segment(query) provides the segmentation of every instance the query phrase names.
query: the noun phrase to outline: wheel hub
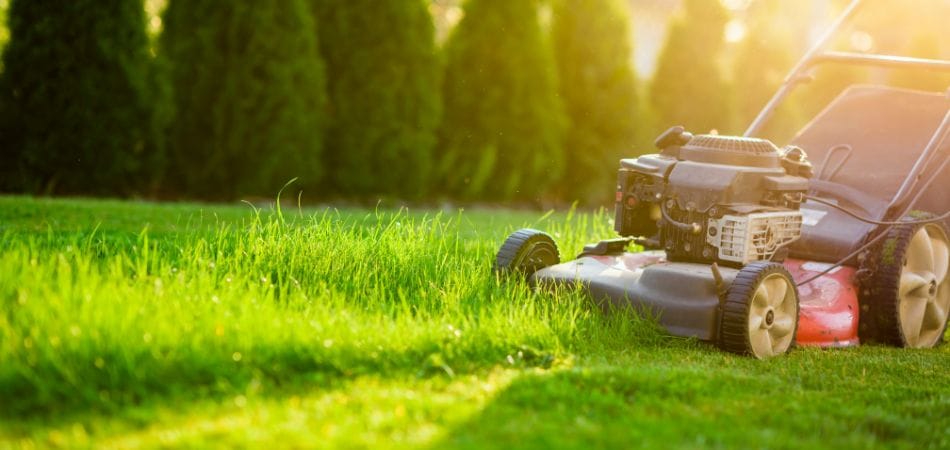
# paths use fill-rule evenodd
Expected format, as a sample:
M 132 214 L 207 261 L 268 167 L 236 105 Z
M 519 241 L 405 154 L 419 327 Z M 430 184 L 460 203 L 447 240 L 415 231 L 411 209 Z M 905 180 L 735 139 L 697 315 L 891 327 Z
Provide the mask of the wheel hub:
M 776 271 L 761 279 L 753 287 L 752 297 L 748 310 L 748 332 L 749 352 L 758 358 L 766 358 L 785 353 L 794 340 L 798 310 L 797 297 L 795 287 L 787 273 Z
M 950 299 L 944 290 L 947 284 L 948 242 L 946 235 L 940 227 L 933 225 L 927 225 L 918 229 L 907 241 L 904 262 L 898 282 L 898 314 L 899 338 L 905 346 L 926 348 L 935 345 L 943 333 L 947 320 L 947 313 L 950 308 Z

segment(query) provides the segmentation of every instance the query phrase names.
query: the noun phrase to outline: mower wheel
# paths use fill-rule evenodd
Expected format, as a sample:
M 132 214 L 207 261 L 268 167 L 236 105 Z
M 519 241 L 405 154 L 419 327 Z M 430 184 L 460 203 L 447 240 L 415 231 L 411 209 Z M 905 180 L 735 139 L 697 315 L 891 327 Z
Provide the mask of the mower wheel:
M 538 270 L 561 262 L 556 243 L 551 236 L 541 231 L 530 229 L 522 229 L 513 233 L 505 240 L 497 255 L 493 269 L 496 273 L 507 274 L 517 273 L 526 278 Z
M 861 303 L 859 335 L 862 341 L 878 342 L 900 347 L 925 348 L 933 347 L 940 343 L 947 326 L 950 303 L 950 278 L 947 273 L 950 262 L 950 240 L 946 226 L 941 223 L 897 225 L 891 228 L 887 237 L 867 261 L 870 274 L 861 288 Z
M 726 351 L 764 359 L 786 353 L 794 343 L 799 319 L 799 298 L 797 289 L 792 277 L 782 264 L 772 262 L 762 261 L 751 263 L 743 267 L 737 275 L 728 290 L 722 308 L 719 335 L 719 346 Z

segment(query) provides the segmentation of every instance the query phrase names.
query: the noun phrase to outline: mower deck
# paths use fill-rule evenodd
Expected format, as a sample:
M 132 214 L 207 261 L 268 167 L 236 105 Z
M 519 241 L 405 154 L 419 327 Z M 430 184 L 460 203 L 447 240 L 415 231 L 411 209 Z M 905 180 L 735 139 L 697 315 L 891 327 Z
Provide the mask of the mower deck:
M 719 267 L 721 279 L 719 285 L 709 265 L 666 261 L 664 251 L 585 256 L 575 260 L 540 269 L 531 276 L 532 283 L 545 288 L 579 288 L 587 290 L 605 309 L 630 306 L 656 316 L 662 326 L 673 335 L 710 340 L 717 340 L 720 317 L 720 295 L 729 288 L 739 271 L 731 268 Z M 856 270 L 843 266 L 799 287 L 799 321 L 796 339 L 799 345 L 826 347 L 858 345 L 858 302 L 852 279 Z M 830 266 L 826 264 L 788 258 L 783 264 L 797 282 L 811 278 Z

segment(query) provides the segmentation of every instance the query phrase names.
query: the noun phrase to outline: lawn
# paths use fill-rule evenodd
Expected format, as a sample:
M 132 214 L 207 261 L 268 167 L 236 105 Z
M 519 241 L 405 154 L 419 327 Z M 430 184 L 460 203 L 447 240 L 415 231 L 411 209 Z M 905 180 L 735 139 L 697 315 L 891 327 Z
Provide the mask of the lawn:
M 651 321 L 623 311 L 604 316 L 579 294 L 534 293 L 522 282 L 501 281 L 490 272 L 495 251 L 509 232 L 527 225 L 555 234 L 565 258 L 577 253 L 584 242 L 610 235 L 609 214 L 560 212 L 371 210 L 234 205 L 230 206 L 0 197 L 0 448 L 64 447 L 75 448 L 185 447 L 452 448 L 698 448 L 950 448 L 950 348 L 903 350 L 875 346 L 835 350 L 799 349 L 784 357 L 763 362 L 723 353 L 707 343 L 667 336 Z

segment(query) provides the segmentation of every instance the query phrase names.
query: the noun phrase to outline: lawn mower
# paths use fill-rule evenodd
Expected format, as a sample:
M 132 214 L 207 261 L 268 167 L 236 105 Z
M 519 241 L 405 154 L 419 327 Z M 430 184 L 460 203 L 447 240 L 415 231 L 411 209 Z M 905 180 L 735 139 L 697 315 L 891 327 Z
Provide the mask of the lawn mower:
M 495 271 L 524 277 L 538 289 L 582 289 L 607 309 L 631 307 L 652 314 L 669 333 L 713 342 L 724 350 L 763 359 L 783 354 L 794 346 L 844 347 L 870 341 L 903 347 L 928 348 L 940 343 L 947 326 L 950 297 L 948 220 L 950 205 L 950 92 L 935 93 L 872 85 L 852 85 L 828 105 L 783 148 L 756 136 L 781 102 L 821 63 L 950 72 L 950 61 L 824 50 L 835 34 L 863 5 L 855 0 L 797 64 L 743 136 L 696 135 L 676 126 L 656 138 L 659 153 L 621 160 L 616 191 L 614 226 L 620 237 L 587 245 L 576 259 L 562 263 L 554 239 L 541 231 L 522 228 L 508 237 L 495 258 Z M 626 251 L 634 243 L 643 251 Z

